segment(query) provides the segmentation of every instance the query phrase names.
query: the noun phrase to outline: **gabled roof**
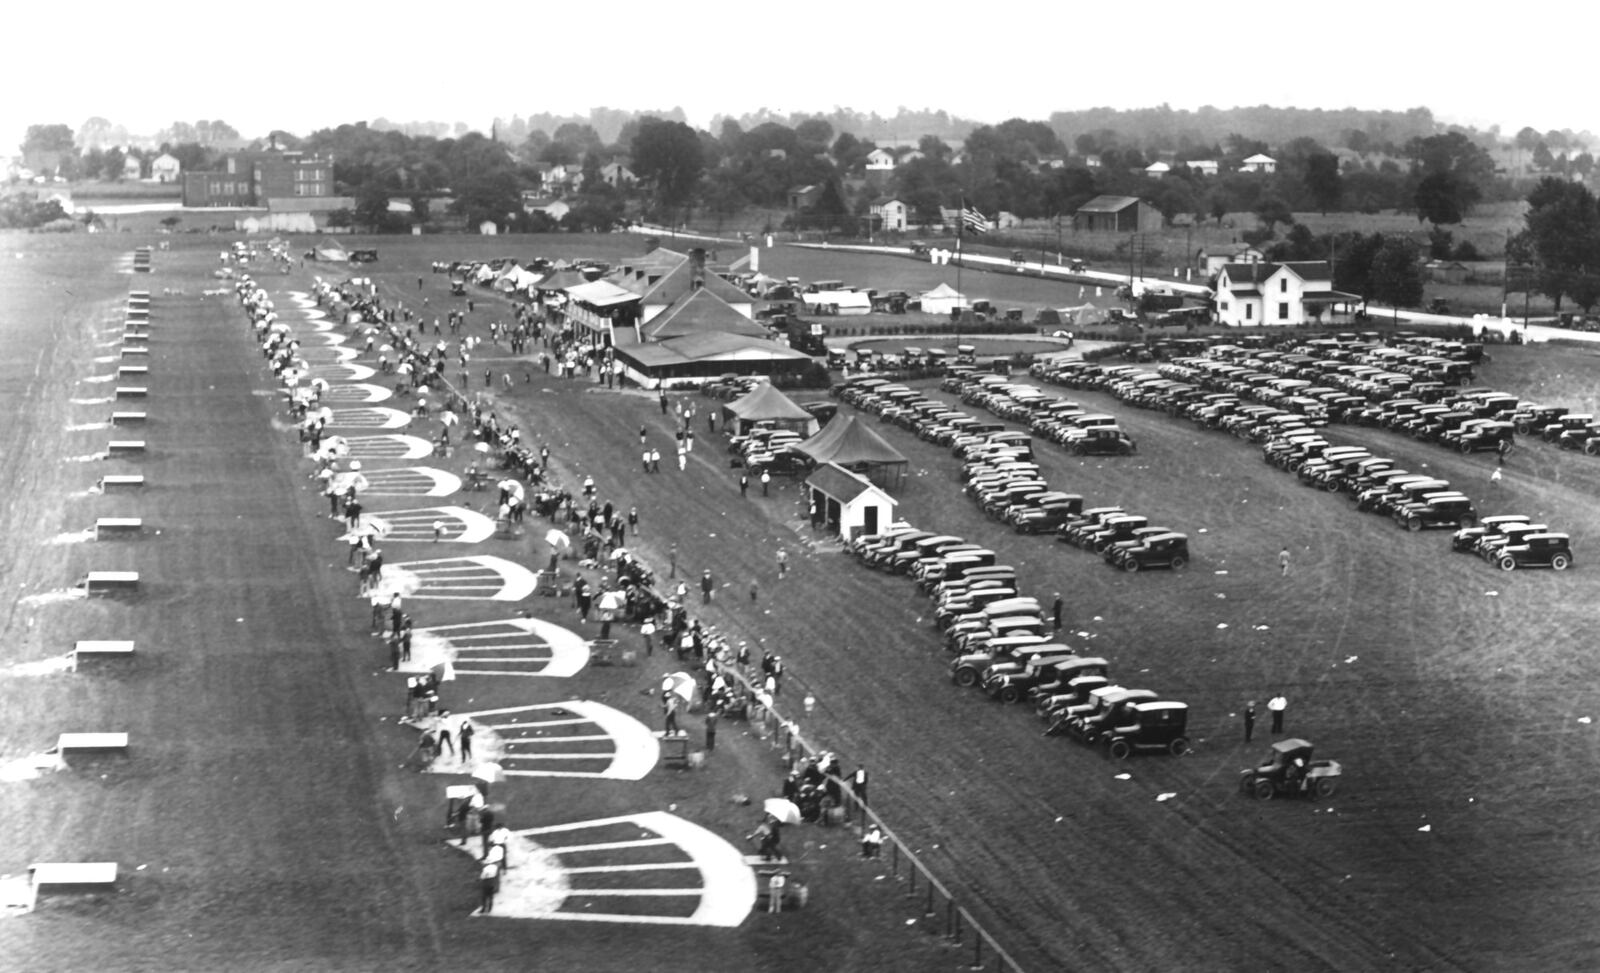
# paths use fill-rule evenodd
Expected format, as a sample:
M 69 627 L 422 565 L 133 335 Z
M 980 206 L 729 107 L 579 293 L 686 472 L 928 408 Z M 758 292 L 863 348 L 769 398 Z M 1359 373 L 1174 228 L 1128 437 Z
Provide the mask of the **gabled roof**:
M 1302 281 L 1315 281 L 1330 280 L 1332 275 L 1331 265 L 1326 261 L 1297 261 L 1281 263 L 1264 262 L 1252 263 L 1227 263 L 1221 268 L 1220 275 L 1227 275 L 1230 289 L 1236 292 L 1247 291 L 1254 288 L 1255 282 L 1267 280 L 1281 269 L 1287 270 Z
M 819 464 L 831 463 L 846 466 L 906 463 L 908 459 L 890 445 L 869 426 L 861 423 L 855 415 L 837 416 L 815 436 L 793 447 Z
M 696 269 L 685 255 L 677 265 L 665 271 L 655 283 L 646 285 L 640 292 L 644 305 L 671 305 L 695 291 L 694 280 Z M 702 270 L 702 290 L 708 291 L 729 304 L 751 304 L 750 296 L 709 270 Z
M 724 332 L 713 332 L 686 335 L 648 344 L 620 348 L 618 352 L 646 366 L 674 365 L 701 362 L 761 362 L 809 360 L 810 356 L 769 340 Z
M 645 337 L 659 340 L 708 332 L 737 334 L 760 338 L 768 336 L 765 328 L 746 317 L 705 287 L 694 291 L 677 304 L 662 312 L 641 327 Z
M 638 300 L 638 295 L 631 291 L 604 280 L 597 280 L 567 287 L 565 290 L 571 299 L 597 307 L 610 307 Z
M 844 505 L 867 493 L 874 491 L 884 493 L 868 480 L 837 465 L 831 463 L 819 467 L 810 473 L 806 479 L 807 485 Z
M 1263 153 L 1258 153 L 1243 160 L 1243 164 L 1275 164 L 1277 160 Z
M 1102 195 L 1092 199 L 1079 208 L 1077 212 L 1082 213 L 1095 213 L 1099 212 L 1112 213 L 1118 212 L 1140 202 L 1139 197 L 1126 196 Z

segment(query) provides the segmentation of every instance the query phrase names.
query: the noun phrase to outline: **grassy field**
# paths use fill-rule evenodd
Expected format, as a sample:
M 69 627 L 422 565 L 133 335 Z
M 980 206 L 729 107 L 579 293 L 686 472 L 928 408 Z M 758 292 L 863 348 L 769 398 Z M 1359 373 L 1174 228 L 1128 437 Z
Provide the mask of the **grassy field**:
M 1450 551 L 1444 534 L 1410 535 L 1264 465 L 1256 448 L 1090 393 L 1062 393 L 1117 416 L 1141 446 L 1131 459 L 1076 459 L 1045 445 L 1040 460 L 1050 482 L 1096 503 L 1117 502 L 1189 534 L 1195 561 L 1185 572 L 1125 575 L 1047 538 L 1016 536 L 978 515 L 960 495 L 955 458 L 887 425 L 882 433 L 912 461 L 899 512 L 909 520 L 991 545 L 1043 599 L 1063 592 L 1072 644 L 1110 658 L 1116 677 L 1189 702 L 1195 754 L 1115 765 L 1065 740 L 1043 738 L 1032 716 L 951 686 L 926 603 L 903 580 L 869 572 L 809 542 L 794 486 L 742 500 L 715 437 L 703 437 L 685 474 L 636 475 L 638 429 L 668 434 L 651 397 L 595 393 L 537 375 L 494 402 L 549 448 L 564 479 L 593 475 L 605 495 L 641 509 L 640 553 L 658 566 L 672 543 L 690 572 L 710 566 L 725 587 L 706 615 L 735 638 L 783 652 L 792 676 L 785 695 L 815 694 L 809 734 L 874 773 L 874 804 L 1031 971 L 1282 968 L 1309 970 L 1590 968 L 1600 955 L 1587 913 L 1597 874 L 1587 781 L 1596 768 L 1597 665 L 1580 634 L 1589 627 L 1588 551 L 1600 533 L 1600 463 L 1541 445 L 1524 445 L 1493 486 L 1490 463 L 1364 429 L 1333 432 L 1455 481 L 1486 513 L 1524 511 L 1572 533 L 1579 566 L 1569 573 L 1502 572 Z M 413 739 L 393 725 L 400 688 L 383 672 L 339 544 L 278 416 L 236 308 L 199 299 L 217 244 L 179 235 L 148 284 L 186 287 L 186 297 L 156 302 L 149 490 L 136 497 L 84 495 L 104 465 L 69 461 L 102 447 L 107 348 L 130 277 L 111 273 L 126 239 L 8 237 L 0 293 L 10 334 L 34 337 L 0 367 L 0 401 L 15 418 L 5 432 L 6 535 L 19 553 L 0 568 L 10 591 L 44 595 L 93 566 L 137 566 L 150 580 L 134 601 L 17 601 L 4 620 L 4 662 L 38 660 L 83 637 L 139 637 L 142 660 L 108 675 L 6 676 L 13 702 L 0 717 L 4 756 L 26 754 L 63 729 L 131 729 L 134 757 L 0 788 L 1 872 L 41 859 L 112 857 L 128 875 L 117 896 L 52 900 L 38 915 L 0 922 L 0 947 L 38 969 L 501 969 L 928 970 L 962 961 L 915 927 L 919 907 L 851 859 L 840 834 L 796 828 L 814 906 L 777 922 L 755 915 L 735 931 L 470 920 L 470 870 L 437 843 L 438 780 L 399 767 Z M 735 745 L 702 776 L 660 770 L 639 784 L 550 780 L 508 792 L 514 828 L 667 807 L 733 840 L 752 822 L 730 795 L 771 791 L 779 780 L 772 752 L 725 726 Z M 1288 727 L 1346 766 L 1344 789 L 1331 803 L 1252 802 L 1234 793 L 1233 776 L 1265 748 L 1239 740 L 1239 707 L 1281 691 L 1290 699 Z M 627 237 L 380 239 L 375 276 L 387 298 L 453 307 L 429 260 L 533 252 L 612 259 L 640 243 Z M 1480 380 L 1543 401 L 1591 408 L 1600 389 L 1600 357 L 1568 348 L 1498 348 Z M 653 722 L 652 667 L 590 671 L 569 682 L 455 684 L 456 709 L 589 697 Z M 775 250 L 767 273 L 877 281 L 933 269 L 907 260 Z M 94 517 L 134 511 L 147 518 L 150 536 L 128 544 L 60 542 Z M 1002 303 L 1076 303 L 1003 273 L 964 288 Z M 420 626 L 470 620 L 474 608 L 435 602 L 418 608 Z M 543 552 L 526 542 L 489 542 L 485 551 L 532 562 Z M 506 308 L 485 297 L 468 325 L 475 334 Z M 575 625 L 564 606 L 534 598 L 536 614 Z M 793 551 L 791 576 L 778 582 L 773 550 Z M 266 285 L 304 289 L 312 267 Z M 1276 551 L 1287 545 L 1294 567 L 1280 577 Z

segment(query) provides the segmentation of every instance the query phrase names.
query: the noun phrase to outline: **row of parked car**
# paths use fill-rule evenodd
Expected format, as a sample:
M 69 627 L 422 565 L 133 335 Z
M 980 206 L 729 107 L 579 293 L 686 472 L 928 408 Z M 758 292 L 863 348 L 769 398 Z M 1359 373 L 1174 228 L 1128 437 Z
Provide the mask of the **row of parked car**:
M 1036 598 L 1019 595 L 1015 568 L 998 564 L 994 552 L 967 543 L 959 537 L 918 530 L 903 522 L 884 532 L 853 539 L 847 548 L 861 563 L 874 569 L 909 576 L 933 599 L 935 623 L 952 658 L 948 670 L 957 686 L 979 688 L 996 701 L 1008 704 L 1027 702 L 1046 721 L 1047 733 L 1069 735 L 1120 759 L 1138 752 L 1184 753 L 1188 748 L 1186 703 L 1163 699 L 1154 691 L 1113 685 L 1105 658 L 1081 656 L 1052 631 Z
M 1548 567 L 1558 571 L 1565 570 L 1573 564 L 1569 534 L 1551 531 L 1547 525 L 1535 522 L 1525 514 L 1486 516 L 1478 525 L 1457 530 L 1452 537 L 1452 551 L 1474 554 L 1505 571 L 1511 571 L 1521 567 Z

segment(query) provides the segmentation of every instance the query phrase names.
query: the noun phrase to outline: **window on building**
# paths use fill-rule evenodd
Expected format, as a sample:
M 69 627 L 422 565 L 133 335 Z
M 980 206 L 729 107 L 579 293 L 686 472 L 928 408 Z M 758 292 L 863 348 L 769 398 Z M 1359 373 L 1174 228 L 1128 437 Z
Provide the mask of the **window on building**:
M 1280 293 L 1287 293 L 1287 278 L 1280 278 Z
M 1289 310 L 1290 306 L 1288 302 L 1280 302 L 1278 305 L 1278 316 L 1279 320 L 1287 320 L 1289 317 Z
M 1253 304 L 1247 303 L 1244 308 L 1246 320 L 1253 320 Z

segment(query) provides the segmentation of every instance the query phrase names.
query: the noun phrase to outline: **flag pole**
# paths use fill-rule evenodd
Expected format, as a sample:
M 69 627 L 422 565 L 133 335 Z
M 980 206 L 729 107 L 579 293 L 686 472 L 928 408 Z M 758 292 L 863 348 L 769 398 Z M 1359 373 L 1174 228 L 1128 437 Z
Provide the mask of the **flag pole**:
M 966 204 L 966 199 L 962 195 L 959 199 L 957 225 L 957 244 L 956 249 L 957 277 L 956 336 L 958 346 L 960 342 L 961 325 L 964 319 L 964 309 L 960 302 L 965 298 L 962 290 L 963 240 L 963 234 L 965 222 Z

